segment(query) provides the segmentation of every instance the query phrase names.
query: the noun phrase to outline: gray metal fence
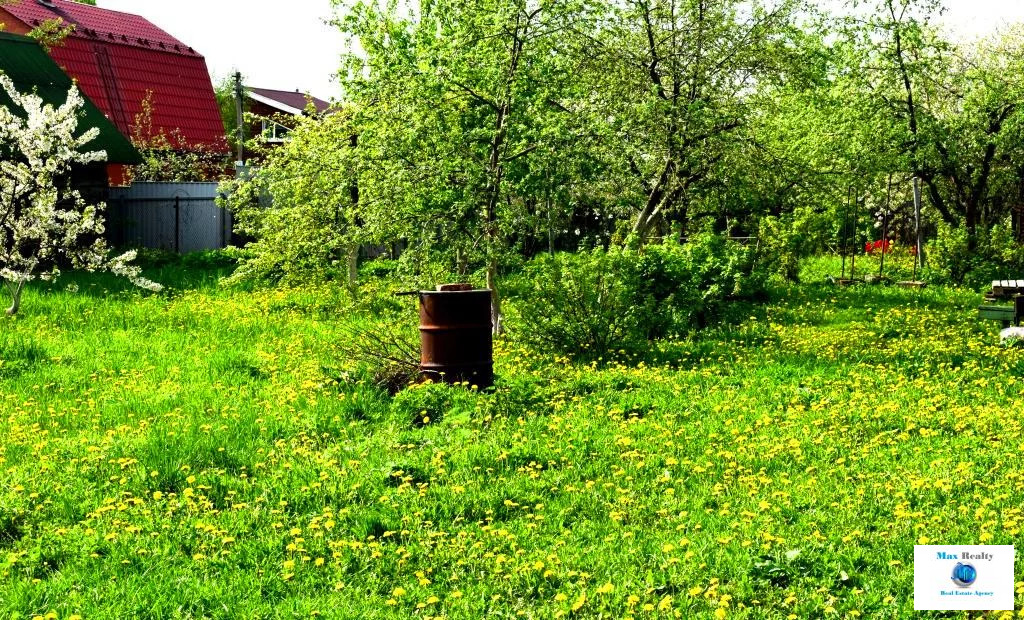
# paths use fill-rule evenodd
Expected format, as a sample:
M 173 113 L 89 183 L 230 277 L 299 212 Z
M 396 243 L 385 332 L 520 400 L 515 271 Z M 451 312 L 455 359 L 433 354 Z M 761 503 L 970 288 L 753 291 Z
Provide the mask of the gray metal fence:
M 173 251 L 183 253 L 224 248 L 231 242 L 233 223 L 230 212 L 215 205 L 218 183 L 137 183 L 123 188 L 111 188 L 108 200 L 107 219 L 108 236 L 113 244 L 135 246 Z

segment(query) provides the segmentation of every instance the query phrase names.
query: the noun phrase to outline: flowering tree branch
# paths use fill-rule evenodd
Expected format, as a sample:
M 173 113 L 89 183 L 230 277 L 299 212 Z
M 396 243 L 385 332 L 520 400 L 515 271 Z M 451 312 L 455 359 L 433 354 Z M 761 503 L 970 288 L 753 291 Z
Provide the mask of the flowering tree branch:
M 157 291 L 161 286 L 142 277 L 140 268 L 130 264 L 136 254 L 130 251 L 110 259 L 108 246 L 102 237 L 104 230 L 103 204 L 87 204 L 79 192 L 70 186 L 71 166 L 106 160 L 106 152 L 85 150 L 86 145 L 97 137 L 99 130 L 92 128 L 76 136 L 79 115 L 85 99 L 73 85 L 64 104 L 57 107 L 47 104 L 35 93 L 19 93 L 11 79 L 0 71 L 0 86 L 13 104 L 13 109 L 0 105 L 0 277 L 13 297 L 7 315 L 18 313 L 25 284 L 35 279 L 51 280 L 59 275 L 59 264 L 69 264 L 72 268 L 90 271 L 107 270 L 127 278 L 142 288 Z

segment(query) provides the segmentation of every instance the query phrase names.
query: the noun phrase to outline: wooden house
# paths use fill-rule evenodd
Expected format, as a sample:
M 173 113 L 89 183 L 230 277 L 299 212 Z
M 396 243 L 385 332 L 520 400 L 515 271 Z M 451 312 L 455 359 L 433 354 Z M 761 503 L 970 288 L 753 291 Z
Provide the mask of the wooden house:
M 63 41 L 49 49 L 48 53 L 60 68 L 78 83 L 81 90 L 123 135 L 144 141 L 160 136 L 167 137 L 176 148 L 227 153 L 228 149 L 222 120 L 205 60 L 197 51 L 142 17 L 65 0 L 15 0 L 0 6 L 0 20 L 8 33 L 25 34 L 52 20 L 74 28 Z M 108 175 L 112 184 L 120 184 L 124 171 L 120 163 L 108 166 Z

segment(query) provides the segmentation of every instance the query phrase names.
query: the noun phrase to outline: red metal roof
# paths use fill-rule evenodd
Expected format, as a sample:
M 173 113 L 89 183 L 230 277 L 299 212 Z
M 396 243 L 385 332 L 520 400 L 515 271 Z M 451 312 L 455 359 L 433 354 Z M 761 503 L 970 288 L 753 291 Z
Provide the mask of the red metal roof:
M 202 146 L 220 151 L 227 151 L 223 123 L 204 58 L 194 50 L 142 17 L 64 0 L 48 0 L 51 7 L 34 0 L 19 0 L 2 8 L 31 28 L 47 20 L 58 18 L 75 26 L 74 32 L 61 44 L 51 48 L 50 55 L 70 76 L 77 80 L 81 89 L 124 134 L 132 135 L 146 95 L 151 91 L 152 133 L 171 135 L 178 129 L 189 146 Z
M 275 101 L 287 107 L 304 111 L 311 100 L 317 112 L 325 112 L 331 105 L 326 101 L 298 91 L 287 91 L 250 87 L 246 87 L 247 91 Z

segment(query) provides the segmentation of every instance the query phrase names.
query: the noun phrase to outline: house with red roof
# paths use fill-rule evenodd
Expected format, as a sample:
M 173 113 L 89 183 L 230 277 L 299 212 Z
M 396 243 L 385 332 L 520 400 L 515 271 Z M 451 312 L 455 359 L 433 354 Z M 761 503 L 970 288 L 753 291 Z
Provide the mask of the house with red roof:
M 329 111 L 330 103 L 297 90 L 290 91 L 250 87 L 244 89 L 246 104 L 246 110 L 252 117 L 247 130 L 248 135 L 260 137 L 267 143 L 281 143 L 296 124 L 289 119 L 309 114 L 319 115 Z
M 48 21 L 57 20 L 73 28 L 69 36 L 49 49 L 50 56 L 78 85 L 80 89 L 124 135 L 150 137 L 160 134 L 168 137 L 177 148 L 228 153 L 224 127 L 205 60 L 197 51 L 140 16 L 64 0 L 15 0 L 0 7 L 0 21 L 8 32 L 24 35 Z M 119 166 L 111 165 L 108 171 L 112 182 L 116 184 L 123 176 Z M 140 128 L 140 119 L 145 119 L 144 126 Z

